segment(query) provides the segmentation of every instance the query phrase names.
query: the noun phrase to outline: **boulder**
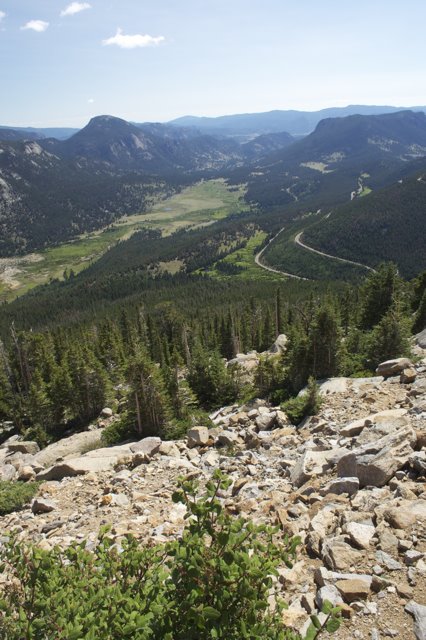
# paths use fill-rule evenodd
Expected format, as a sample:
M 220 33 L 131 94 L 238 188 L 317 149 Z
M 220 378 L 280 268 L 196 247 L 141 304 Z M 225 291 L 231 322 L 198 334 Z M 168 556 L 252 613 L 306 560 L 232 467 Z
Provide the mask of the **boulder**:
M 322 550 L 322 557 L 326 567 L 335 571 L 347 570 L 352 565 L 356 565 L 362 556 L 360 551 L 356 551 L 341 538 L 338 537 L 334 538 L 328 538 L 324 540 Z
M 347 580 L 338 580 L 335 584 L 335 586 L 339 592 L 343 599 L 348 604 L 357 600 L 366 600 L 370 593 L 370 585 L 365 581 L 361 579 L 349 579 Z
M 419 604 L 412 600 L 405 606 L 405 611 L 412 615 L 415 621 L 414 630 L 417 640 L 426 640 L 426 606 Z
M 255 423 L 258 431 L 266 431 L 272 428 L 276 420 L 276 412 L 265 412 L 260 415 L 255 419 Z
M 400 374 L 404 369 L 413 367 L 412 363 L 409 359 L 405 358 L 395 358 L 397 359 L 388 360 L 379 364 L 376 370 L 376 373 L 381 376 L 386 377 L 394 376 Z
M 409 384 L 413 383 L 416 379 L 417 375 L 417 370 L 412 367 L 406 367 L 408 368 L 404 368 L 400 375 L 400 383 L 403 384 Z
M 408 461 L 413 452 L 413 447 L 416 442 L 416 432 L 408 425 L 392 433 L 377 440 L 378 441 L 365 444 L 342 457 L 337 464 L 337 470 L 339 477 L 358 477 L 361 487 L 372 486 L 382 487 L 394 476 L 395 472 L 402 468 Z
M 315 602 L 319 610 L 321 610 L 327 600 L 329 602 L 334 606 L 343 604 L 342 596 L 338 589 L 333 585 L 325 585 L 318 590 L 315 598 Z
M 7 464 L 0 466 L 0 481 L 12 481 L 16 478 L 17 472 L 16 468 L 11 464 Z
M 130 448 L 130 444 L 118 446 L 98 449 L 90 452 L 80 457 L 68 459 L 58 463 L 47 469 L 38 473 L 36 477 L 39 480 L 60 480 L 66 477 L 71 477 L 88 473 L 95 473 L 112 470 L 119 464 L 130 464 L 134 455 Z
M 206 446 L 209 441 L 209 432 L 208 427 L 198 426 L 190 429 L 187 434 L 187 444 L 189 448 L 195 447 Z
M 113 410 L 110 408 L 108 407 L 104 407 L 106 408 L 103 408 L 100 415 L 105 418 L 109 418 L 112 417 L 113 414 Z
M 25 454 L 30 454 L 34 455 L 40 451 L 39 445 L 35 442 L 31 441 L 16 441 L 18 442 L 13 442 L 8 445 L 8 450 L 13 453 L 18 452 Z
M 136 456 L 137 460 L 146 461 L 153 457 L 157 453 L 159 452 L 162 443 L 161 438 L 157 437 L 147 437 L 130 446 L 131 452 L 137 454 Z
M 355 495 L 359 489 L 359 479 L 356 477 L 346 477 L 342 478 L 339 478 L 332 481 L 325 487 L 320 491 L 320 495 L 334 494 L 336 495 L 347 494 L 350 496 Z
M 95 431 L 87 431 L 74 434 L 48 446 L 35 455 L 36 461 L 42 466 L 47 468 L 51 466 L 59 460 L 76 457 L 89 449 L 96 447 L 100 444 L 100 430 Z
M 426 349 L 426 327 L 425 329 L 416 335 L 415 338 L 416 343 L 420 348 L 425 349 Z
M 299 459 L 291 470 L 290 475 L 291 482 L 296 486 L 299 487 L 309 480 L 314 476 L 322 476 L 330 468 L 330 464 L 324 452 L 320 452 L 307 450 Z
M 375 534 L 375 528 L 373 525 L 369 525 L 356 522 L 350 522 L 345 526 L 344 530 L 349 536 L 351 541 L 357 548 L 364 549 L 368 549 Z
M 238 443 L 239 439 L 238 434 L 233 431 L 226 430 L 224 431 L 218 435 L 218 441 L 220 445 L 225 446 L 232 446 Z
M 413 501 L 402 501 L 396 506 L 391 506 L 383 510 L 383 516 L 386 522 L 394 529 L 403 530 L 409 529 L 418 522 L 426 525 L 426 500 L 415 500 Z

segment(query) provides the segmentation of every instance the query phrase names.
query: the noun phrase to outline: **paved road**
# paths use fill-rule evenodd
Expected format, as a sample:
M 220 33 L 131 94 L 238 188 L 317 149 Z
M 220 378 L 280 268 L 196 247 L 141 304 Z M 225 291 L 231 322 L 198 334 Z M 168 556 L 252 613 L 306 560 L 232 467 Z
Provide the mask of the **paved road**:
M 295 244 L 307 250 L 327 258 L 335 260 L 357 266 L 363 268 L 372 272 L 376 272 L 376 270 L 368 266 L 361 263 L 342 258 L 325 253 L 315 249 L 307 245 L 300 240 L 303 234 L 303 230 L 296 235 L 294 240 Z
M 255 263 L 260 267 L 265 270 L 295 279 L 302 280 L 310 280 L 307 278 L 301 277 L 287 272 L 281 271 L 265 265 L 261 262 L 261 258 L 264 252 L 277 237 L 284 231 L 285 227 L 283 227 L 274 237 L 270 239 L 263 249 L 256 254 L 255 259 Z

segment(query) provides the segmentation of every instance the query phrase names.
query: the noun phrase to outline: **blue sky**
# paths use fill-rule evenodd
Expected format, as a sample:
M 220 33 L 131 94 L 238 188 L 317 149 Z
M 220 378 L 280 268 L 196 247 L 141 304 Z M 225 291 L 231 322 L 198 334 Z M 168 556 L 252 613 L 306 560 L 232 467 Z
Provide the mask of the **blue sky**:
M 163 121 L 187 114 L 212 115 L 285 109 L 315 110 L 323 107 L 356 104 L 426 105 L 426 3 L 422 0 L 359 0 L 355 3 L 330 0 L 92 0 L 77 2 L 62 0 L 0 0 L 0 124 L 22 126 L 82 126 L 95 114 L 110 114 L 134 121 Z

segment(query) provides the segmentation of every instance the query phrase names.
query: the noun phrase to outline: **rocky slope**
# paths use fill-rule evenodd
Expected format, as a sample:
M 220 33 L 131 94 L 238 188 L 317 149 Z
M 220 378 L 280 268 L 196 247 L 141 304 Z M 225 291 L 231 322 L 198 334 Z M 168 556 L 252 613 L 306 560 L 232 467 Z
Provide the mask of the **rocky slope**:
M 302 542 L 298 559 L 291 570 L 283 566 L 275 587 L 290 604 L 284 617 L 295 629 L 305 630 L 309 614 L 317 609 L 325 599 L 342 604 L 345 621 L 335 639 L 425 638 L 426 628 L 426 430 L 426 351 L 418 347 L 418 362 L 410 374 L 405 361 L 383 371 L 388 376 L 365 379 L 331 379 L 321 385 L 322 404 L 320 412 L 295 429 L 283 412 L 260 399 L 244 406 L 226 407 L 212 415 L 215 428 L 195 427 L 184 441 L 164 442 L 155 437 L 109 449 L 97 449 L 102 426 L 115 419 L 109 410 L 89 432 L 74 435 L 39 452 L 35 445 L 12 438 L 0 448 L 2 477 L 43 480 L 38 497 L 25 510 L 0 517 L 0 535 L 15 528 L 22 540 L 33 540 L 45 548 L 87 538 L 91 547 L 102 524 L 110 523 L 117 541 L 129 531 L 142 540 L 161 541 L 179 535 L 184 523 L 184 506 L 172 504 L 171 496 L 179 476 L 186 475 L 199 479 L 202 486 L 218 466 L 234 480 L 229 490 L 221 496 L 228 509 L 259 523 L 275 523 L 290 535 L 300 535 Z

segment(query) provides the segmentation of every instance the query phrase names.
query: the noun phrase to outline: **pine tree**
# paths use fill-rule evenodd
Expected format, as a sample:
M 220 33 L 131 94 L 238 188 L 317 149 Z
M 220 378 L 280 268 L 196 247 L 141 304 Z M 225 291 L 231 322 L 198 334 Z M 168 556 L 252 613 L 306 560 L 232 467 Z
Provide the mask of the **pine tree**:
M 395 308 L 391 308 L 375 327 L 368 338 L 368 357 L 374 369 L 380 362 L 397 357 L 409 355 L 410 351 L 409 341 L 410 335 L 409 324 L 409 320 L 401 315 Z
M 171 418 L 171 402 L 166 390 L 166 386 L 159 367 L 153 363 L 143 346 L 139 346 L 136 354 L 130 362 L 127 373 L 128 382 L 130 386 L 128 401 L 128 422 L 132 424 L 135 431 L 140 437 L 157 436 L 164 433 Z

